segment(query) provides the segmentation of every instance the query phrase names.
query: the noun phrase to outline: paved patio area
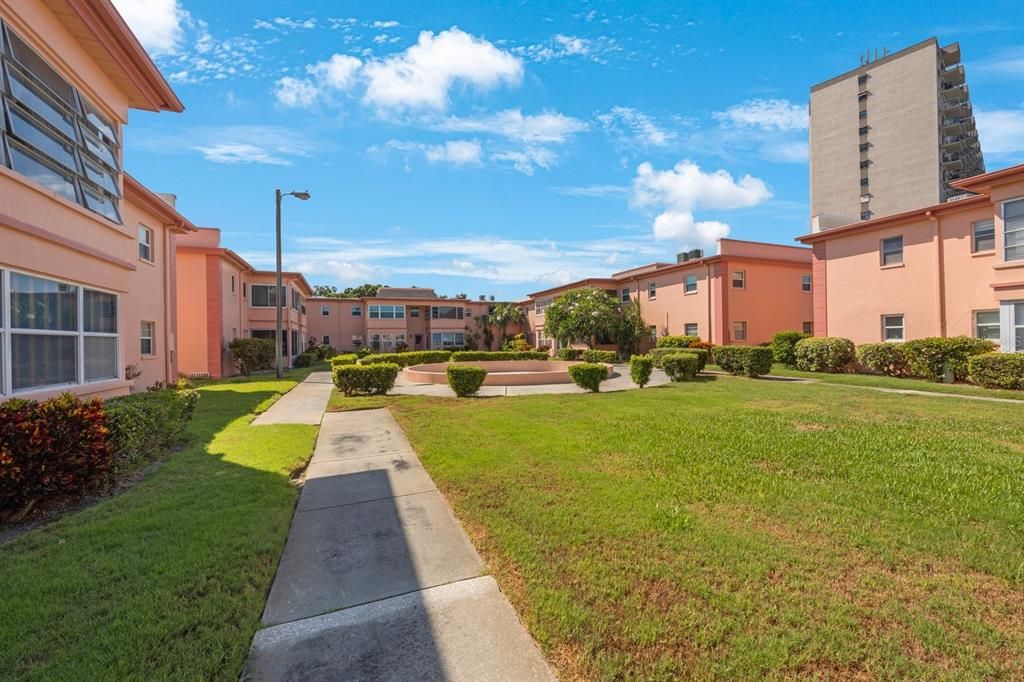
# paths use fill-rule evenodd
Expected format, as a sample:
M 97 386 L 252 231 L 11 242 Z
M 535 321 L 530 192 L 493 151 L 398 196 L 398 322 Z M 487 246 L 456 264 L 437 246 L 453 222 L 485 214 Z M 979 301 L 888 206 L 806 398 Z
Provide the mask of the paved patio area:
M 486 575 L 483 563 L 387 409 L 325 414 L 289 536 L 263 615 L 263 628 L 255 635 L 243 678 L 258 680 L 554 680 L 547 663 L 493 579 Z
M 554 384 L 511 386 L 482 386 L 477 394 L 484 397 L 550 394 L 567 394 L 588 392 L 572 383 L 566 384 Z M 389 393 L 408 395 L 431 395 L 443 397 L 455 397 L 454 392 L 445 384 L 429 384 L 410 382 L 400 373 L 395 386 Z M 618 375 L 601 383 L 601 392 L 621 391 L 639 388 L 631 379 L 629 365 L 615 365 L 614 372 Z M 669 379 L 662 370 L 654 369 L 648 386 L 657 386 L 670 383 Z

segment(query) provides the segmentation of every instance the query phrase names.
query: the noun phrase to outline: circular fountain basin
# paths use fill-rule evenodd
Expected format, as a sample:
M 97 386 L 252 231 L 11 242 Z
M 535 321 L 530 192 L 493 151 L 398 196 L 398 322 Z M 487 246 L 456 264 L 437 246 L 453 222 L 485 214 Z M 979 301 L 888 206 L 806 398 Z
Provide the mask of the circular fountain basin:
M 476 361 L 456 363 L 460 365 L 483 367 L 488 373 L 483 383 L 486 386 L 506 386 L 573 383 L 568 371 L 569 366 L 583 363 L 573 361 L 518 360 L 520 361 Z M 420 364 L 408 367 L 403 370 L 403 378 L 411 382 L 434 384 L 447 384 L 446 372 L 449 362 Z M 609 369 L 609 378 L 615 375 L 611 365 L 606 365 Z

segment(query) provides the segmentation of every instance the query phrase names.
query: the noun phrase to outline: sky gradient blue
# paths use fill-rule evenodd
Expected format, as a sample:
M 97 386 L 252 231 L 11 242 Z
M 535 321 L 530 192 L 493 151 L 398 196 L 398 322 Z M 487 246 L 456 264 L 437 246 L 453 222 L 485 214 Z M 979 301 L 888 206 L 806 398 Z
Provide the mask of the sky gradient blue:
M 274 188 L 310 190 L 312 201 L 285 203 L 285 267 L 304 270 L 311 282 L 345 286 L 371 280 L 399 286 L 433 286 L 441 292 L 514 298 L 571 279 L 609 273 L 654 260 L 671 260 L 681 247 L 705 245 L 690 239 L 654 239 L 651 225 L 665 203 L 638 201 L 632 186 L 641 162 L 663 172 L 688 159 L 706 173 L 723 170 L 737 183 L 748 174 L 770 191 L 741 208 L 692 207 L 695 220 L 728 223 L 731 237 L 784 243 L 809 230 L 805 122 L 792 113 L 806 106 L 809 86 L 857 66 L 860 52 L 885 46 L 894 51 L 935 35 L 941 43 L 960 41 L 989 171 L 1024 161 L 1024 50 L 1019 2 L 988 3 L 982 16 L 966 15 L 964 2 L 587 3 L 568 8 L 559 3 L 222 3 L 182 0 L 173 41 L 150 49 L 186 106 L 184 114 L 132 112 L 126 136 L 126 169 L 152 189 L 177 194 L 179 210 L 197 224 L 222 228 L 224 243 L 261 267 L 272 268 Z M 372 63 L 409 49 L 423 30 L 437 33 L 455 27 L 521 61 L 521 79 L 484 88 L 456 79 L 447 90 L 445 108 L 381 107 L 367 102 L 361 85 L 325 94 L 304 106 L 285 106 L 276 95 L 283 77 L 315 82 L 305 67 L 341 53 Z M 485 122 L 510 109 L 526 116 L 550 114 L 561 129 L 549 139 L 526 141 L 507 132 L 444 129 L 446 120 Z M 449 140 L 479 145 L 479 156 L 467 162 L 435 157 Z M 788 117 L 742 118 L 766 102 Z M 522 154 L 536 155 L 533 165 L 515 160 Z

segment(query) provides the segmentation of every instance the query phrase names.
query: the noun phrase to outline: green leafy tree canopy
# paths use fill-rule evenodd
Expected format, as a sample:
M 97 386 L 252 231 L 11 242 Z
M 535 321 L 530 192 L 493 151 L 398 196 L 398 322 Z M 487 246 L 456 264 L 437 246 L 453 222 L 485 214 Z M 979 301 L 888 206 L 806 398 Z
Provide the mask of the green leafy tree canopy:
M 544 328 L 547 335 L 563 342 L 570 342 L 577 339 L 584 341 L 589 347 L 593 347 L 595 337 L 614 334 L 619 324 L 620 314 L 619 305 L 616 299 L 603 290 L 589 288 L 569 291 L 555 299 L 546 310 Z
M 313 286 L 313 290 L 314 296 L 321 297 L 344 298 L 353 298 L 374 297 L 383 284 L 375 284 L 367 283 L 358 286 L 345 288 L 340 290 L 336 287 L 328 285 L 317 285 Z

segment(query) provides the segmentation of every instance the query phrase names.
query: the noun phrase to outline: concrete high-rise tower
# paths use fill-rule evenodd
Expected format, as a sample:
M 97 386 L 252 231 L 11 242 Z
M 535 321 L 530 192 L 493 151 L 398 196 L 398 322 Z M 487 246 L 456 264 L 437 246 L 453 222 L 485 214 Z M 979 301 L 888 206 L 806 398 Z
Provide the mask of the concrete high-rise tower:
M 861 66 L 810 88 L 810 188 L 812 229 L 816 231 L 938 204 L 960 194 L 949 183 L 984 172 L 985 168 L 969 97 L 958 42 L 941 48 L 934 37 L 892 54 L 885 50 L 861 56 Z

